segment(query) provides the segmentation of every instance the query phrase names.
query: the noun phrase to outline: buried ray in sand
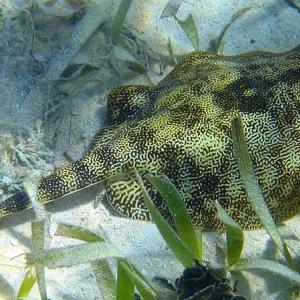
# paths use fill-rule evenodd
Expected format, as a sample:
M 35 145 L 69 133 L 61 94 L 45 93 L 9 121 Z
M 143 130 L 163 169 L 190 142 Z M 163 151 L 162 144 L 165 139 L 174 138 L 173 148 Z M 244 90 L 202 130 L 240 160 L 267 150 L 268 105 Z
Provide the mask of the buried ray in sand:
M 38 190 L 38 197 L 41 202 L 48 202 L 102 181 L 108 181 L 106 187 L 108 199 L 113 208 L 123 216 L 135 219 L 146 220 L 150 218 L 144 203 L 140 188 L 131 176 L 135 167 L 143 177 L 147 174 L 165 174 L 173 181 L 189 210 L 194 225 L 212 230 L 221 226 L 216 216 L 215 199 L 245 230 L 259 227 L 260 223 L 248 200 L 241 179 L 234 154 L 230 128 L 232 118 L 240 114 L 244 123 L 250 156 L 263 193 L 270 211 L 276 221 L 281 222 L 294 215 L 300 206 L 299 196 L 300 148 L 299 136 L 300 124 L 299 114 L 300 82 L 300 48 L 297 47 L 290 51 L 279 54 L 264 52 L 253 52 L 235 56 L 220 56 L 198 51 L 188 55 L 175 67 L 173 71 L 157 84 L 152 86 L 123 86 L 114 89 L 109 93 L 107 101 L 107 126 L 96 135 L 86 155 L 81 159 L 56 171 L 51 175 L 41 180 Z M 22 192 L 0 203 L 0 211 L 2 215 L 28 208 L 30 203 L 26 194 Z M 154 200 L 155 204 L 165 219 L 170 220 L 170 213 L 158 193 L 146 182 L 146 188 Z M 125 174 L 121 180 L 108 180 L 121 173 Z

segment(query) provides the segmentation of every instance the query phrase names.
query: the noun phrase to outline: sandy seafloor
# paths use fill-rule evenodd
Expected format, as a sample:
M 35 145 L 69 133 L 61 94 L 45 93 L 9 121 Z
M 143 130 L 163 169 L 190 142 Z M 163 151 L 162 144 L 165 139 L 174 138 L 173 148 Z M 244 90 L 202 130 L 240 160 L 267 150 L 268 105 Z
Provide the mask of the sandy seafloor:
M 109 27 L 100 23 L 115 14 L 119 1 L 64 1 L 33 1 L 34 5 L 29 1 L 1 1 L 0 76 L 0 194 L 3 199 L 27 177 L 35 178 L 45 174 L 53 168 L 79 158 L 85 150 L 94 133 L 103 125 L 105 114 L 105 94 L 114 86 L 126 83 L 146 84 L 157 81 L 171 70 L 166 44 L 170 37 L 176 55 L 193 51 L 193 46 L 173 17 L 160 18 L 167 1 L 151 0 L 133 1 L 128 15 L 121 45 L 147 66 L 149 76 L 137 75 L 128 65 L 128 57 L 119 49 L 113 52 L 109 40 Z M 192 13 L 199 33 L 200 49 L 211 50 L 211 40 L 216 38 L 235 13 L 244 8 L 250 8 L 228 28 L 223 41 L 222 53 L 228 55 L 254 50 L 286 51 L 300 43 L 300 12 L 288 5 L 288 1 L 272 0 L 262 1 L 224 0 L 189 0 L 182 3 L 176 15 L 180 20 Z M 75 242 L 69 239 L 53 236 L 56 224 L 60 222 L 75 224 L 102 234 L 115 245 L 150 279 L 157 275 L 172 281 L 181 274 L 182 267 L 175 259 L 153 224 L 129 220 L 112 215 L 101 203 L 95 209 L 94 200 L 101 189 L 98 185 L 45 206 L 51 216 L 51 247 L 61 247 Z M 16 267 L 0 266 L 0 299 L 14 299 L 24 273 L 24 252 L 31 251 L 30 222 L 34 216 L 31 210 L 0 219 L 0 263 L 6 264 L 12 256 L 17 258 L 9 262 Z M 46 270 L 46 276 L 49 299 L 102 299 L 88 264 L 74 267 Z M 237 274 L 239 291 L 251 299 L 266 299 L 266 296 L 289 287 L 290 283 L 277 276 L 256 271 Z M 260 257 L 273 259 L 278 256 L 265 231 L 245 232 L 245 244 L 244 257 Z M 96 5 L 94 11 L 99 12 L 98 21 L 88 20 L 96 29 L 90 38 L 74 45 L 67 40 L 73 31 L 78 29 L 84 13 L 73 13 L 83 5 Z M 220 262 L 222 257 L 216 251 L 216 244 L 222 244 L 222 238 L 215 233 L 206 233 L 205 238 L 205 260 Z M 287 223 L 291 230 L 299 237 L 299 215 Z M 36 285 L 28 299 L 40 299 Z M 286 294 L 278 294 L 267 299 L 290 299 Z M 38 131 L 36 126 L 38 120 L 42 121 Z M 162 58 L 160 68 L 158 56 Z M 69 67 L 64 73 L 64 67 Z

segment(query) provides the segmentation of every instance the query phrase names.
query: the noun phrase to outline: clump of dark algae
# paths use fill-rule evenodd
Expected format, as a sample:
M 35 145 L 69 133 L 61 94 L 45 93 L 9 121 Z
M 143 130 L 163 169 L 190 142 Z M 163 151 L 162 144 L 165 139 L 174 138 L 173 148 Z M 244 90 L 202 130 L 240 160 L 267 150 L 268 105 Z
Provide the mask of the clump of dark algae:
M 163 295 L 167 295 L 169 291 L 173 296 L 172 300 L 176 294 L 177 300 L 248 300 L 245 297 L 236 295 L 237 289 L 237 281 L 232 288 L 230 285 L 228 279 L 224 278 L 220 278 L 213 274 L 210 269 L 205 266 L 201 264 L 197 261 L 194 267 L 184 269 L 183 273 L 180 277 L 176 279 L 175 286 L 173 285 L 164 278 L 156 277 L 154 279 L 159 287 L 164 290 Z M 136 300 L 140 300 L 139 295 L 135 294 Z M 169 299 L 164 297 L 161 299 Z
M 234 287 L 232 287 L 229 284 L 228 279 L 224 278 L 219 279 L 206 267 L 197 262 L 195 267 L 190 268 L 186 268 L 183 273 L 175 282 L 176 291 L 179 296 L 179 300 L 194 300 L 198 299 L 219 300 L 246 300 L 246 298 L 242 296 L 235 296 L 236 288 L 236 283 Z

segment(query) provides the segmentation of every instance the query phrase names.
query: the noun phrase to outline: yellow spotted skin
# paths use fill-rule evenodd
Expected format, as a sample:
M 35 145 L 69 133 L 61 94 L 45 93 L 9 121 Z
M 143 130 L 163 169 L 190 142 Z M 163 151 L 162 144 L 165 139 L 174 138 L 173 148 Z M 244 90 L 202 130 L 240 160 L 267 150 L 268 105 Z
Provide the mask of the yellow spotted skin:
M 39 188 L 39 201 L 44 202 L 50 201 L 100 181 L 107 181 L 107 194 L 109 202 L 123 216 L 136 219 L 149 220 L 149 214 L 144 204 L 140 189 L 131 173 L 134 166 L 144 178 L 146 174 L 166 174 L 175 185 L 183 198 L 195 225 L 209 229 L 218 229 L 221 225 L 216 217 L 215 200 L 245 229 L 253 229 L 261 226 L 247 198 L 241 179 L 233 149 L 230 124 L 233 117 L 240 113 L 242 118 L 251 159 L 261 188 L 270 210 L 276 222 L 281 222 L 296 214 L 300 205 L 300 49 L 299 46 L 290 51 L 279 54 L 264 52 L 252 52 L 237 56 L 220 56 L 198 51 L 190 54 L 183 59 L 166 78 L 154 86 L 124 86 L 114 89 L 109 93 L 107 101 L 107 127 L 103 129 L 95 136 L 89 152 L 80 160 L 68 166 L 63 167 L 41 181 Z M 28 204 L 19 194 L 19 200 L 9 199 L 0 204 L 0 210 L 2 214 L 26 208 Z M 171 220 L 170 215 L 161 197 L 146 180 L 145 185 L 162 215 Z M 128 173 L 124 178 L 112 181 L 107 180 L 121 172 Z

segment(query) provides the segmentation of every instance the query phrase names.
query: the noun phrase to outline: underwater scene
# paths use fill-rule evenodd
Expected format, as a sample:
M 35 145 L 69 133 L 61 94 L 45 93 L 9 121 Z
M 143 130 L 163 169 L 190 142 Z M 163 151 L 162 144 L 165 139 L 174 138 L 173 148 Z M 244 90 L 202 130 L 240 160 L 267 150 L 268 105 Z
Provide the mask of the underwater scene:
M 242 300 L 271 299 L 285 300 L 300 299 L 300 0 L 86 0 L 1 0 L 0 6 L 0 300 L 20 299 L 113 300 Z

